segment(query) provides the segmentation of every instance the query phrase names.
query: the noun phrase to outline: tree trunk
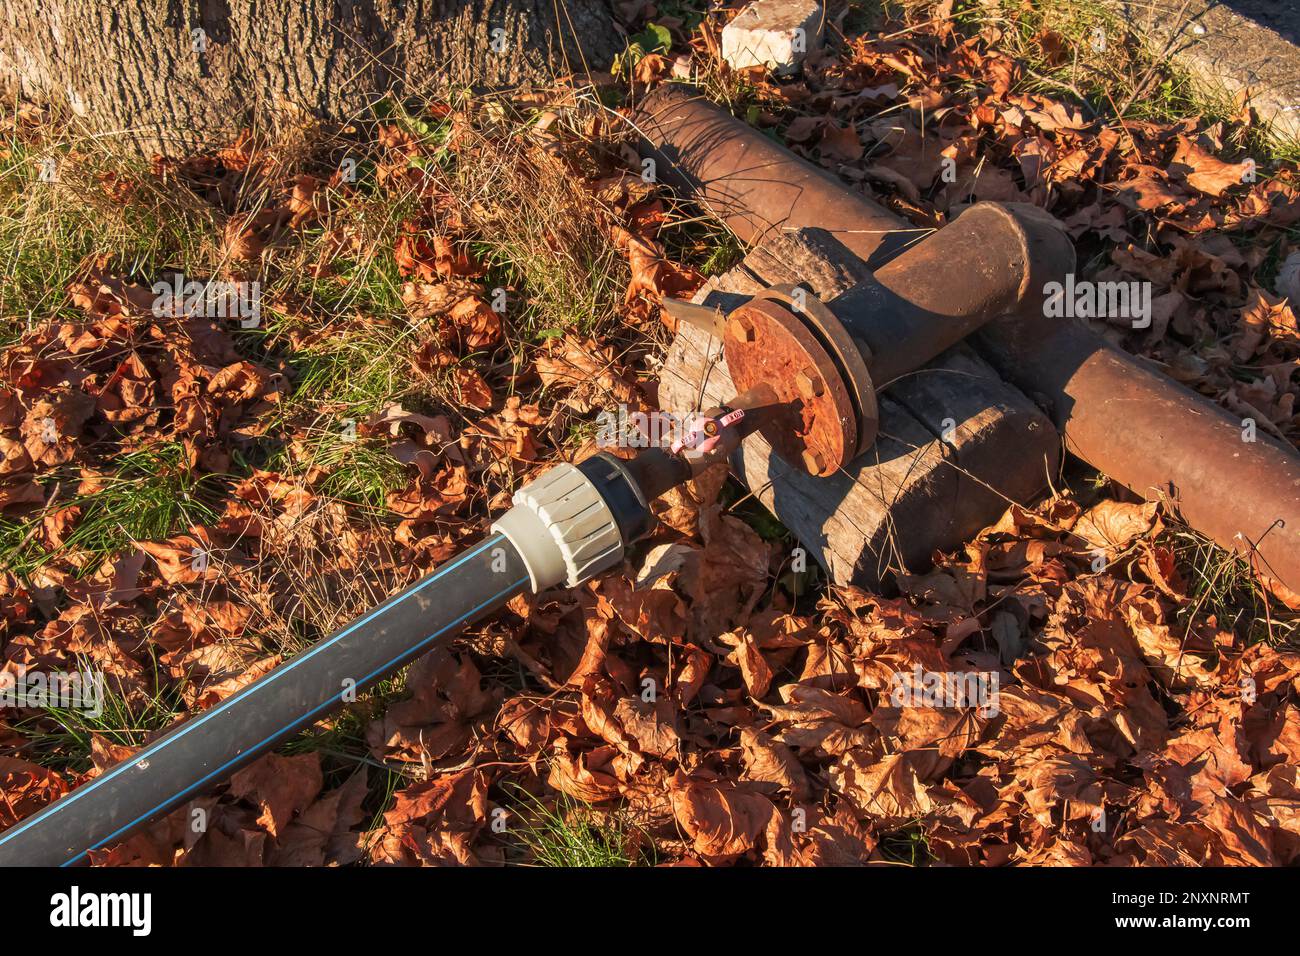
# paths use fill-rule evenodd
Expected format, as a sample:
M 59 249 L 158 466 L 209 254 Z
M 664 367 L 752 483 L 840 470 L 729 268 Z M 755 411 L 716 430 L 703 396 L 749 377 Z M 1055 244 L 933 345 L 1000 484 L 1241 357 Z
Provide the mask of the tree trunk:
M 323 119 L 344 120 L 359 116 L 384 93 L 415 97 L 447 86 L 487 88 L 511 87 L 565 73 L 606 69 L 622 44 L 603 0 L 36 0 L 6 0 L 0 16 L 0 92 L 71 112 L 96 132 L 118 132 L 143 151 L 180 152 L 256 120 L 304 112 Z

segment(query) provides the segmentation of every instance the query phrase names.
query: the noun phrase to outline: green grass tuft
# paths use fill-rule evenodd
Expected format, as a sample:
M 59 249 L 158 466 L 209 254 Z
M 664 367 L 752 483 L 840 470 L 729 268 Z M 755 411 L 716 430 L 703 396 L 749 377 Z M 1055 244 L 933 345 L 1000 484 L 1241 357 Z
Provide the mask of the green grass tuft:
M 881 838 L 880 847 L 882 855 L 889 860 L 915 867 L 924 866 L 934 861 L 935 858 L 929 846 L 928 839 L 921 825 L 917 822 L 900 830 L 885 834 Z
M 1269 597 L 1245 560 L 1237 554 L 1219 547 L 1203 536 L 1189 529 L 1168 532 L 1163 542 L 1174 551 L 1175 559 L 1185 581 L 1189 599 L 1178 607 L 1177 620 L 1183 633 L 1213 618 L 1219 627 L 1234 633 L 1249 645 L 1263 641 L 1272 645 L 1300 643 L 1300 614 L 1290 611 L 1280 602 Z
M 92 740 L 97 735 L 111 744 L 136 748 L 143 746 L 151 736 L 171 726 L 183 710 L 179 684 L 161 682 L 161 688 L 142 701 L 134 701 L 112 686 L 112 681 L 104 680 L 100 714 L 92 715 L 82 708 L 47 707 L 37 715 L 17 721 L 13 728 L 28 741 L 31 759 L 51 769 L 81 773 L 92 768 Z M 78 665 L 83 671 L 96 669 L 87 661 Z
M 622 811 L 599 813 L 590 806 L 560 793 L 552 807 L 521 788 L 513 787 L 519 799 L 515 814 L 526 821 L 523 826 L 514 828 L 512 833 L 526 849 L 533 863 L 545 867 L 628 867 L 654 864 L 653 844 L 639 827 Z M 643 851 L 636 848 L 642 844 L 649 849 Z
M 67 298 L 67 284 L 81 275 L 92 258 L 109 251 L 124 270 L 135 276 L 153 276 L 161 267 L 178 265 L 200 274 L 211 267 L 213 247 L 205 238 L 215 232 L 214 215 L 193 196 L 164 188 L 149 176 L 140 160 L 96 144 L 57 138 L 33 145 L 10 133 L 0 141 L 0 235 L 0 322 L 0 345 L 12 343 L 28 326 L 51 317 L 80 317 Z M 109 173 L 141 183 L 128 202 L 113 200 L 100 184 L 99 177 Z M 52 161 L 53 181 L 41 180 L 47 161 Z
M 80 568 L 85 574 L 94 571 L 104 560 L 126 549 L 133 541 L 165 539 L 193 525 L 215 520 L 218 512 L 212 503 L 219 478 L 211 475 L 197 475 L 187 464 L 183 446 L 168 442 L 121 456 L 115 474 L 105 480 L 99 492 L 54 500 L 56 507 L 77 506 L 82 512 L 60 549 L 64 552 L 81 555 Z M 42 514 L 18 520 L 0 517 L 0 565 L 23 577 L 45 564 L 56 555 L 45 551 L 36 540 Z

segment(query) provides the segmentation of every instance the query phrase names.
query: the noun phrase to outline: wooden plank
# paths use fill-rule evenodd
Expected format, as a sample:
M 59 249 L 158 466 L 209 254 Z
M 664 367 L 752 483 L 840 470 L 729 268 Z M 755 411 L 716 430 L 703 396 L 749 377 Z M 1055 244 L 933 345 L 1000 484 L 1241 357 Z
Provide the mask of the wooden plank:
M 999 516 L 1011 501 L 1026 504 L 1039 495 L 1059 465 L 1060 441 L 1049 421 L 1025 396 L 1008 384 L 964 344 L 949 351 L 925 368 L 880 393 L 880 435 L 874 447 L 845 469 L 825 478 L 814 478 L 783 463 L 759 435 L 747 440 L 733 459 L 733 472 L 788 527 L 837 583 L 880 584 L 892 570 L 924 568 L 935 549 L 952 549 Z M 862 263 L 833 238 L 815 229 L 772 238 L 738 266 L 707 284 L 694 300 L 726 309 L 766 285 L 806 281 L 823 299 L 832 298 L 864 274 Z M 717 339 L 684 324 L 668 350 L 660 382 L 660 407 L 680 413 L 722 402 L 735 393 Z

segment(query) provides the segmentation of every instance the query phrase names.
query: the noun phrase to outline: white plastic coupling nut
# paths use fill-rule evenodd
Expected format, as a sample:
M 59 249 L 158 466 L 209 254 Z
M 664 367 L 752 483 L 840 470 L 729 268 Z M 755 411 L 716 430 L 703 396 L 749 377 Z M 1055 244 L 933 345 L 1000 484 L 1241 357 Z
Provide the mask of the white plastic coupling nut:
M 624 544 L 613 514 L 598 489 L 582 471 L 569 463 L 560 463 L 518 490 L 513 497 L 514 506 L 492 525 L 492 530 L 505 536 L 524 560 L 531 580 L 532 592 L 537 593 L 562 583 L 569 587 L 576 586 L 618 563 L 623 556 Z

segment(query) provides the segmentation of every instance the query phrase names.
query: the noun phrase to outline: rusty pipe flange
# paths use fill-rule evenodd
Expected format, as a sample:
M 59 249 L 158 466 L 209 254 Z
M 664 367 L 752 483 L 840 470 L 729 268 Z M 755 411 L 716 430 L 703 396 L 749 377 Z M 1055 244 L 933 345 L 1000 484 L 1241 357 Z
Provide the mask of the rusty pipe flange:
M 827 475 L 849 463 L 856 455 L 859 429 L 854 406 L 840 370 L 824 346 L 797 315 L 774 300 L 757 298 L 733 310 L 727 318 L 723 350 L 734 387 L 744 392 L 767 384 L 774 394 L 777 402 L 760 431 L 783 460 L 814 475 Z
M 801 286 L 778 284 L 758 292 L 753 299 L 767 299 L 779 303 L 804 321 L 805 326 L 813 333 L 837 366 L 848 391 L 858 425 L 857 444 L 851 458 L 855 458 L 873 445 L 877 436 L 879 420 L 876 392 L 870 370 L 871 354 L 863 342 L 854 339 L 842 321 L 812 292 Z

